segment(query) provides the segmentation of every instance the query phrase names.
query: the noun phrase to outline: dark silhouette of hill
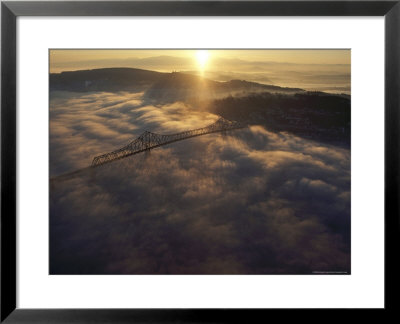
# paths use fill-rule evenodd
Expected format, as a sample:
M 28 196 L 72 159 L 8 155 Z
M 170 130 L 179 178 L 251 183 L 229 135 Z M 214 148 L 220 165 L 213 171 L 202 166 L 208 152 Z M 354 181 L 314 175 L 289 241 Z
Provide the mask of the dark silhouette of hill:
M 268 93 L 255 93 L 241 97 L 228 97 L 214 101 L 208 108 L 212 112 L 222 116 L 227 119 L 239 121 L 249 124 L 255 124 L 262 125 L 272 131 L 278 132 L 283 131 L 289 132 L 302 137 L 350 148 L 351 118 L 351 101 L 346 97 L 319 92 L 307 92 L 293 95 L 276 94 Z
M 199 76 L 183 73 L 174 72 L 164 75 L 153 85 L 146 91 L 145 98 L 150 101 L 155 101 L 159 103 L 169 103 L 179 101 L 199 102 L 209 100 L 221 98 L 228 96 L 242 95 L 254 92 L 267 92 L 293 94 L 294 93 L 304 92 L 304 90 L 296 88 L 285 88 L 277 86 L 260 84 L 255 82 L 251 82 L 243 80 L 232 80 L 224 82 L 206 79 Z
M 285 88 L 277 86 L 260 84 L 255 82 L 250 82 L 242 80 L 234 80 L 223 82 L 210 80 L 194 75 L 180 72 L 164 73 L 147 70 L 131 68 L 103 68 L 99 69 L 72 71 L 50 74 L 50 90 L 58 90 L 82 92 L 93 91 L 105 91 L 109 92 L 126 91 L 142 91 L 146 90 L 145 99 L 160 102 L 170 102 L 190 100 L 203 100 L 220 98 L 221 96 L 241 94 L 252 92 L 266 91 L 284 93 L 295 93 L 302 92 L 305 90 L 294 88 Z
M 231 81 L 224 82 L 222 83 L 225 88 L 232 90 L 238 89 L 239 90 L 245 89 L 249 91 L 254 90 L 260 90 L 272 92 L 277 93 L 288 93 L 286 94 L 294 93 L 305 92 L 305 90 L 298 88 L 292 88 L 276 86 L 272 85 L 268 85 L 242 80 L 229 80 Z
M 83 92 L 92 91 L 106 91 L 110 92 L 123 91 L 142 91 L 160 79 L 165 74 L 159 72 L 130 68 L 105 68 L 101 69 L 85 70 L 63 72 L 50 74 L 50 90 L 59 90 Z

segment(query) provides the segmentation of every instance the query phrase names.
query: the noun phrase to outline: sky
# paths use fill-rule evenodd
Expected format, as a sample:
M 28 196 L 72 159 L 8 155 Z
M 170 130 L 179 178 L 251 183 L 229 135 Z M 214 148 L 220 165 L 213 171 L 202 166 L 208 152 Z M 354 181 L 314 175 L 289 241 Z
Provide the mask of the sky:
M 116 67 L 125 67 L 147 69 L 162 72 L 169 72 L 176 71 L 202 75 L 207 78 L 219 81 L 228 81 L 232 79 L 240 79 L 267 84 L 291 87 L 298 87 L 308 90 L 315 90 L 350 94 L 351 50 L 345 50 L 196 50 L 93 50 L 67 50 L 55 49 L 50 51 L 50 73 L 59 73 L 63 71 Z

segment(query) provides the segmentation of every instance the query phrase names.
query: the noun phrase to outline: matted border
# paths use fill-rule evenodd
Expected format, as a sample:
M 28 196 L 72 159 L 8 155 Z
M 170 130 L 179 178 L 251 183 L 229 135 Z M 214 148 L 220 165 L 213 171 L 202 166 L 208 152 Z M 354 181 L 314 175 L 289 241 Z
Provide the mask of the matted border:
M 398 286 L 398 270 L 394 265 L 398 257 L 399 235 L 399 129 L 400 117 L 399 112 L 400 90 L 400 0 L 395 1 L 154 1 L 122 1 L 60 2 L 56 1 L 42 2 L 4 1 L 1 7 L 1 57 L 2 61 L 1 80 L 2 95 L 1 100 L 1 249 L 1 321 L 7 318 L 6 323 L 28 322 L 69 323 L 106 322 L 112 323 L 145 322 L 231 322 L 235 321 L 254 322 L 266 315 L 267 310 L 224 310 L 154 309 L 150 310 L 128 309 L 106 309 L 88 310 L 66 309 L 54 310 L 44 309 L 38 310 L 16 309 L 16 20 L 17 16 L 385 16 L 385 22 L 385 310 L 395 310 L 397 306 L 395 296 Z M 309 316 L 309 312 L 301 311 L 304 315 Z M 378 311 L 379 316 L 383 315 L 382 311 Z

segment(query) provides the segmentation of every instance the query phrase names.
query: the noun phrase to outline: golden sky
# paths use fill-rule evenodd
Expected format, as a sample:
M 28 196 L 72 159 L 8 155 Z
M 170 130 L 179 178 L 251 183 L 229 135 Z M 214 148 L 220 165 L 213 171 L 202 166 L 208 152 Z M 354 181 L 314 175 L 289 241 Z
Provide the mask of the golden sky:
M 219 81 L 225 81 L 237 79 L 289 87 L 299 87 L 303 89 L 350 93 L 351 51 L 347 50 L 322 49 L 314 50 L 262 50 L 258 49 L 228 50 L 181 50 L 177 49 L 171 50 L 144 49 L 140 50 L 114 49 L 110 50 L 84 49 L 80 50 L 72 49 L 54 49 L 49 51 L 50 59 L 50 73 L 58 73 L 64 71 L 119 67 L 137 68 L 162 72 L 170 72 L 175 71 L 201 75 L 207 78 Z
M 50 73 L 68 70 L 76 70 L 88 68 L 113 67 L 138 67 L 133 65 L 140 63 L 141 60 L 158 57 L 159 59 L 160 70 L 165 71 L 167 63 L 166 57 L 170 57 L 186 59 L 182 64 L 183 69 L 187 68 L 188 62 L 192 61 L 194 66 L 196 65 L 196 54 L 197 50 L 73 50 L 50 50 Z M 350 64 L 350 50 L 208 50 L 210 61 L 209 69 L 217 69 L 217 66 L 212 66 L 212 62 L 216 60 L 227 59 L 233 59 L 251 62 L 270 62 L 300 64 Z M 162 56 L 166 62 L 163 65 Z

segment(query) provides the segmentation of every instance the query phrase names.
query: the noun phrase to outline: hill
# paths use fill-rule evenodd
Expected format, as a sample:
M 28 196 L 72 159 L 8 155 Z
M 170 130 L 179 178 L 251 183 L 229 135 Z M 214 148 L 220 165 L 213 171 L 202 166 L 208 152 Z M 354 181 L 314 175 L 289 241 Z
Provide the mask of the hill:
M 146 91 L 145 98 L 150 101 L 155 101 L 161 103 L 169 103 L 178 101 L 197 102 L 218 99 L 229 96 L 245 95 L 250 93 L 263 92 L 280 93 L 291 94 L 304 92 L 304 90 L 296 88 L 285 88 L 277 86 L 260 84 L 261 83 L 250 82 L 243 80 L 232 80 L 223 82 L 206 79 L 199 76 L 183 73 L 173 72 L 164 75 Z
M 70 71 L 50 74 L 50 90 L 58 90 L 82 92 L 95 91 L 105 91 L 109 92 L 124 91 L 142 91 L 158 81 L 164 74 L 159 72 L 130 68 L 104 68 L 101 69 Z
M 269 130 L 278 132 L 282 131 L 292 133 L 298 136 L 336 145 L 348 148 L 350 147 L 351 119 L 351 100 L 342 96 L 328 94 L 319 92 L 306 92 L 289 95 L 266 93 L 255 93 L 240 97 L 229 97 L 213 101 L 213 103 L 208 108 L 210 112 L 217 114 L 227 119 L 239 121 L 252 125 L 256 124 L 265 126 Z
M 63 72 L 50 74 L 50 90 L 59 90 L 80 92 L 99 91 L 113 92 L 124 91 L 146 91 L 145 99 L 152 101 L 163 102 L 216 99 L 229 95 L 245 94 L 251 92 L 295 93 L 304 92 L 304 90 L 295 88 L 285 88 L 271 85 L 267 85 L 241 80 L 234 80 L 223 82 L 210 80 L 195 75 L 179 72 L 166 73 L 132 68 L 104 68 L 102 69 L 84 70 Z

